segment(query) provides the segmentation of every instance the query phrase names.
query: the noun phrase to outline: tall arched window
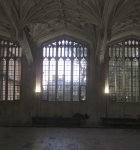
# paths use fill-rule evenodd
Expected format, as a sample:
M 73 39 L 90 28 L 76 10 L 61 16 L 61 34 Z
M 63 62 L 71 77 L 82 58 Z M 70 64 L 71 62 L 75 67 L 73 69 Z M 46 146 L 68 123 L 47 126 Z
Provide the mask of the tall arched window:
M 71 40 L 63 39 L 64 40 L 59 40 L 57 41 L 44 46 L 43 49 L 43 69 L 42 82 L 43 100 L 54 101 L 85 101 L 86 99 L 86 90 L 87 70 L 87 47 L 84 45 Z
M 120 102 L 124 101 L 129 102 L 140 102 L 139 92 L 139 45 L 139 41 L 134 39 L 128 39 L 110 46 L 109 49 L 109 86 L 110 96 L 110 100 Z
M 21 75 L 21 63 L 22 49 L 18 46 L 10 42 L 2 40 L 0 40 L 0 100 L 9 100 L 7 101 L 16 100 L 20 100 L 20 93 Z

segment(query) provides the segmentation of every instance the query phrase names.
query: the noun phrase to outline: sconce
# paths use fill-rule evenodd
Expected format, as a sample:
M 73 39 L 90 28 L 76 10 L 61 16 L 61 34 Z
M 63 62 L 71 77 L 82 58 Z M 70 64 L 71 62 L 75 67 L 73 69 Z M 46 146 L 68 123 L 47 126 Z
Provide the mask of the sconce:
M 41 91 L 40 87 L 36 87 L 36 91 L 35 91 L 38 95 Z
M 105 88 L 105 93 L 108 94 L 109 92 L 109 88 Z

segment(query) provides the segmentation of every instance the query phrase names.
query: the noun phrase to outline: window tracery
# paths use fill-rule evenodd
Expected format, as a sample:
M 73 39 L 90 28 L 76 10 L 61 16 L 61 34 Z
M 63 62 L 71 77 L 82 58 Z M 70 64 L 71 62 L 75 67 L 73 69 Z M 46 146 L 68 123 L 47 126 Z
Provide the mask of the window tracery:
M 127 102 L 140 102 L 139 93 L 139 41 L 134 39 L 128 39 L 110 46 L 109 49 L 109 82 L 110 100 L 112 101 L 116 100 L 118 102 L 126 101 Z
M 43 100 L 54 101 L 85 101 L 86 99 L 86 95 L 87 65 L 87 47 L 84 45 L 71 40 L 63 39 L 64 40 L 59 40 L 57 41 L 44 46 L 43 49 L 43 71 L 42 82 Z
M 9 100 L 7 101 L 15 100 L 19 100 L 20 98 L 20 94 L 21 76 L 21 64 L 22 48 L 17 45 L 8 41 L 0 40 L 0 100 Z

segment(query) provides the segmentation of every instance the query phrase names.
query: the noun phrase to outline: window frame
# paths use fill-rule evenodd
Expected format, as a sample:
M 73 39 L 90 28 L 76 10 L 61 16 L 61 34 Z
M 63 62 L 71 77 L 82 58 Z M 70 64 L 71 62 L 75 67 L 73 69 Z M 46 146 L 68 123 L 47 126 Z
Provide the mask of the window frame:
M 107 75 L 106 76 L 107 79 L 106 82 L 109 85 L 109 63 L 111 59 L 114 59 L 115 61 L 115 99 L 111 100 L 110 96 L 109 95 L 109 100 L 113 102 L 113 101 L 116 102 L 121 102 L 121 101 L 117 101 L 117 94 L 116 87 L 117 89 L 116 81 L 117 83 L 116 75 L 117 77 L 116 67 L 117 69 L 116 62 L 117 62 L 116 59 L 120 59 L 121 57 L 122 62 L 123 66 L 122 65 L 123 71 L 122 75 L 123 74 L 122 78 L 123 82 L 122 88 L 122 102 L 132 102 L 137 103 L 135 102 L 140 102 L 140 40 L 137 38 L 129 37 L 131 38 L 127 38 L 114 42 L 110 43 L 107 48 L 106 57 L 107 59 L 106 64 L 108 67 L 106 68 L 108 71 Z M 125 76 L 125 63 L 128 58 L 131 62 L 131 88 L 132 86 L 131 97 L 132 97 L 131 101 L 126 101 L 126 94 L 125 89 L 126 85 L 125 80 L 126 79 Z M 133 63 L 135 59 L 138 61 L 138 68 L 139 78 L 138 76 L 139 82 L 139 97 L 138 101 L 134 101 L 133 98 L 134 97 L 133 94 L 133 78 L 132 80 L 133 76 Z M 122 42 L 122 58 L 121 56 L 120 58 L 120 54 L 119 57 L 116 57 L 116 54 L 115 57 L 110 57 L 110 55 L 109 48 L 114 46 L 115 45 Z M 136 50 L 136 46 L 138 48 L 139 55 L 138 57 L 134 56 L 133 58 L 132 51 L 133 46 Z M 130 58 L 129 53 L 127 57 L 126 56 L 125 51 L 125 47 L 129 47 L 131 47 L 131 56 Z M 128 42 L 130 39 L 132 43 L 133 40 L 136 42 L 137 40 L 138 44 L 137 45 L 135 44 L 137 43 L 133 44 L 131 43 L 129 46 L 125 44 L 126 40 Z M 136 55 L 136 51 L 135 49 L 135 53 Z M 128 52 L 128 48 L 127 49 Z
M 84 57 L 84 48 L 83 51 L 83 57 L 78 57 L 79 63 L 79 73 L 80 71 L 80 63 L 82 59 L 83 58 L 87 58 L 85 59 L 87 63 L 86 70 L 86 79 L 88 75 L 88 70 L 87 72 L 88 66 L 88 48 L 89 50 L 88 46 L 83 43 L 84 44 L 81 44 L 82 42 L 69 38 L 62 37 L 62 38 L 55 39 L 50 42 L 44 43 L 42 45 L 41 49 L 42 53 L 41 51 L 42 59 L 42 64 L 41 62 L 42 66 L 41 71 L 42 71 L 41 80 L 41 90 L 43 91 L 43 61 L 45 58 L 48 59 L 46 58 L 48 57 L 43 57 L 43 47 L 53 43 L 56 42 L 56 56 L 57 54 L 55 61 L 56 59 L 56 67 L 55 88 L 55 100 L 53 101 L 49 101 L 48 97 L 47 100 L 43 100 L 43 92 L 42 93 L 42 100 L 43 102 L 47 101 L 45 102 L 83 102 L 87 101 L 87 78 L 86 81 L 86 85 L 80 85 L 80 73 L 79 76 L 79 100 L 77 101 L 73 101 L 73 63 L 74 61 L 73 50 L 71 50 L 71 57 L 65 57 L 65 53 L 64 52 L 64 57 L 59 57 L 58 57 L 57 53 L 58 53 L 57 51 L 59 47 L 58 44 L 59 41 L 66 40 L 71 41 L 73 43 L 74 42 L 85 46 L 87 49 L 86 57 Z M 58 78 L 58 63 L 59 59 L 61 59 L 62 58 L 64 61 L 64 66 L 65 68 L 65 61 L 68 59 L 70 59 L 72 71 L 71 72 L 71 85 L 70 83 L 71 88 L 70 97 L 70 101 L 68 101 L 64 100 L 66 98 L 63 98 L 63 100 L 64 101 L 58 101 L 57 99 L 57 95 L 58 91 L 57 88 L 58 84 L 57 86 Z M 86 100 L 82 101 L 80 94 L 81 96 L 80 90 L 81 92 L 81 86 L 86 86 Z M 65 86 L 64 84 L 63 91 L 63 92 L 64 93 L 66 84 Z M 64 75 L 65 77 L 65 71 L 66 71 L 64 68 Z M 64 94 L 63 94 L 63 96 L 63 97 L 66 95 Z M 73 47 L 70 48 L 73 49 Z M 49 62 L 50 64 L 50 59 Z M 70 44 L 72 45 L 74 44 Z M 76 56 L 75 58 L 77 58 Z M 65 78 L 64 79 L 65 81 Z
M 5 74 L 6 72 L 5 79 L 6 77 L 5 82 L 5 99 L 3 100 L 0 99 L 0 102 L 20 101 L 21 97 L 21 86 L 22 72 L 21 74 L 22 68 L 22 48 L 16 43 L 14 43 L 8 40 L 0 39 L 0 61 L 4 59 L 6 62 L 6 67 Z M 9 76 L 9 66 L 10 66 L 9 64 L 10 60 L 13 60 L 14 67 L 13 70 L 13 74 L 14 72 L 13 77 L 14 79 L 12 80 L 13 84 L 12 95 L 12 99 L 8 99 L 9 95 L 8 93 L 9 89 L 9 88 L 8 84 L 10 83 Z M 20 61 L 20 66 L 17 67 L 20 67 L 20 73 L 19 71 L 20 77 L 19 75 L 20 79 L 18 85 L 16 82 L 16 70 L 18 73 L 19 69 L 17 71 L 16 67 L 16 63 L 19 59 Z M 3 56 L 1 56 L 2 52 L 1 54 L 1 48 L 6 48 L 6 57 L 3 51 Z M 16 94 L 17 91 L 18 91 L 19 95 L 19 99 L 16 99 Z M 18 90 L 17 88 L 17 90 L 16 92 L 16 88 L 18 86 L 20 87 L 19 90 L 19 91 Z M 9 53 L 11 47 L 12 53 L 11 54 Z M 8 44 L 2 44 L 2 42 L 6 43 Z M 13 52 L 14 50 L 15 52 L 14 54 Z M 12 49 L 15 48 L 15 50 Z

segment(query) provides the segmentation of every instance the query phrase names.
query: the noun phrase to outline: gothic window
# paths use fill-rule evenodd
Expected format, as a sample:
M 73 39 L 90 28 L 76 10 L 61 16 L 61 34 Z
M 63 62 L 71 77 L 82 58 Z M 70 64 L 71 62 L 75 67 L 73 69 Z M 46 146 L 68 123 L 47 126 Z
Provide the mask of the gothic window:
M 20 100 L 20 93 L 21 75 L 21 63 L 22 49 L 18 46 L 10 42 L 2 40 L 0 40 L 0 100 L 6 100 L 10 101 L 15 100 Z
M 43 100 L 54 101 L 85 101 L 86 99 L 86 90 L 87 70 L 87 47 L 84 45 L 71 40 L 63 39 L 64 40 L 59 40 L 57 41 L 44 46 L 43 49 L 43 69 L 42 82 Z
M 139 94 L 139 41 L 134 39 L 128 39 L 110 46 L 109 49 L 109 83 L 110 99 L 111 101 L 124 102 L 122 101 L 131 102 L 138 102 L 140 101 Z

